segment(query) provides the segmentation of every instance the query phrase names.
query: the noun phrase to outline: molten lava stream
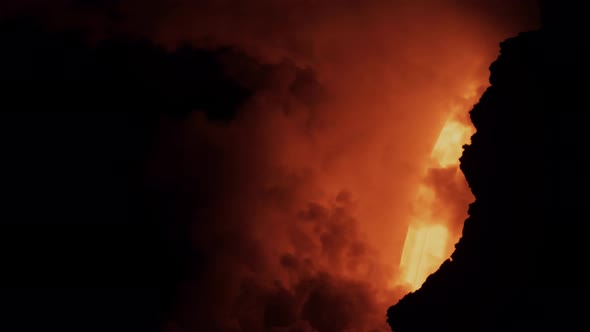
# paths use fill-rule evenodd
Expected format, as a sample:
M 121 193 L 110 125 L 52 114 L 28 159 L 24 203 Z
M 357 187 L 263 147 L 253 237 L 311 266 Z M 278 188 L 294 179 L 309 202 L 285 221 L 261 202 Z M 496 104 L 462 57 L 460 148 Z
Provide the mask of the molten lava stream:
M 419 185 L 416 197 L 414 201 L 417 209 L 409 225 L 401 257 L 400 268 L 402 272 L 401 283 L 410 287 L 412 291 L 418 289 L 430 274 L 434 272 L 451 252 L 456 234 L 450 234 L 449 228 L 452 217 L 434 208 L 439 198 L 432 187 L 425 181 Z M 454 112 L 446 122 L 442 129 L 431 153 L 429 164 L 426 168 L 427 172 L 434 168 L 441 169 L 454 168 L 458 173 L 459 158 L 462 152 L 462 146 L 468 142 L 474 130 L 472 126 L 464 124 L 457 120 Z M 461 177 L 462 185 L 467 186 L 465 179 Z

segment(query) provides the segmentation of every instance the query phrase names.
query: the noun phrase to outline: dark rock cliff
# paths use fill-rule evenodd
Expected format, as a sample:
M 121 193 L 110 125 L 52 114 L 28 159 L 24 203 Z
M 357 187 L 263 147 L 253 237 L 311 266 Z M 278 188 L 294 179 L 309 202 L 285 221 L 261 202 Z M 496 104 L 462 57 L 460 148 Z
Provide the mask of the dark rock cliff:
M 587 262 L 583 207 L 583 162 L 577 156 L 584 150 L 582 140 L 587 134 L 586 122 L 580 120 L 581 110 L 573 99 L 580 86 L 572 76 L 583 77 L 578 49 L 588 39 L 580 38 L 582 31 L 566 23 L 566 10 L 547 12 L 546 7 L 542 17 L 544 26 L 538 31 L 522 33 L 501 43 L 499 56 L 490 66 L 490 86 L 470 112 L 471 119 L 477 131 L 465 147 L 459 162 L 476 200 L 469 207 L 469 217 L 465 222 L 462 236 L 452 256 L 416 291 L 407 295 L 388 310 L 388 322 L 394 332 L 434 331 L 569 330 L 569 326 L 580 326 L 588 291 L 583 264 Z

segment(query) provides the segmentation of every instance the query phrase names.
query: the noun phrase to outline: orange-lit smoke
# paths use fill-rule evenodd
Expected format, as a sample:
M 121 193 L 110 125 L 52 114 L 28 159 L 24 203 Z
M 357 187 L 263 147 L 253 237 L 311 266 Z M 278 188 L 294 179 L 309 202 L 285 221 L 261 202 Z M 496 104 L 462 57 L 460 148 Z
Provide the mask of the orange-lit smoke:
M 228 45 L 252 58 L 252 62 L 230 56 L 224 60 L 228 75 L 256 92 L 229 124 L 213 124 L 197 111 L 187 119 L 163 119 L 161 143 L 150 173 L 159 187 L 174 195 L 175 208 L 190 225 L 192 248 L 196 253 L 195 274 L 178 288 L 178 300 L 165 331 L 316 331 L 320 332 L 386 331 L 385 310 L 406 292 L 418 286 L 425 273 L 448 255 L 457 239 L 471 196 L 456 162 L 469 131 L 467 112 L 487 82 L 489 64 L 496 57 L 500 41 L 520 31 L 535 28 L 533 1 L 514 2 L 500 1 L 294 1 L 261 1 L 212 1 L 188 2 L 121 1 L 118 8 L 124 18 L 115 28 L 146 36 L 172 49 L 184 42 L 211 49 Z M 440 223 L 442 227 L 422 230 L 422 224 L 431 226 Z M 417 235 L 406 242 L 408 228 Z
M 246 86 L 258 86 L 257 92 L 228 126 L 213 125 L 198 113 L 182 123 L 169 123 L 170 144 L 163 148 L 181 150 L 182 159 L 164 152 L 171 164 L 182 163 L 183 171 L 170 172 L 166 180 L 191 192 L 193 186 L 205 191 L 208 204 L 193 208 L 194 249 L 205 254 L 208 262 L 202 273 L 179 290 L 178 309 L 167 327 L 170 331 L 289 331 L 386 331 L 385 309 L 408 291 L 416 288 L 450 253 L 458 237 L 471 195 L 456 162 L 471 132 L 466 114 L 487 82 L 487 67 L 496 56 L 499 41 L 519 31 L 534 27 L 528 22 L 507 25 L 483 10 L 434 2 L 345 1 L 332 3 L 307 1 L 261 2 L 235 2 L 230 6 L 214 2 L 169 15 L 175 19 L 155 30 L 155 36 L 169 48 L 186 39 L 203 48 L 230 44 L 263 64 L 259 66 L 227 59 L 228 73 Z M 412 242 L 424 248 L 404 250 L 404 243 Z M 302 73 L 308 73 L 312 79 L 299 85 Z M 417 237 L 406 241 L 409 228 Z M 492 3 L 508 12 L 512 8 Z M 262 85 L 257 81 L 263 71 Z

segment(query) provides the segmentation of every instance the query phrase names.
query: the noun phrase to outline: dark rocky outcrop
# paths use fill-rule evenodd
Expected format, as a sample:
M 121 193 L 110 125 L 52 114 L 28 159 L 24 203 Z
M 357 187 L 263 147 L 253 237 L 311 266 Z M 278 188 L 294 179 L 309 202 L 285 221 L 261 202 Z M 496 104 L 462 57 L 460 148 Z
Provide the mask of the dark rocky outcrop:
M 584 77 L 578 50 L 586 42 L 581 31 L 567 21 L 567 8 L 544 1 L 543 27 L 537 31 L 522 33 L 501 43 L 500 56 L 490 66 L 490 86 L 470 112 L 471 119 L 477 130 L 460 158 L 461 168 L 476 199 L 469 207 L 469 217 L 465 222 L 462 237 L 450 259 L 428 278 L 420 289 L 407 295 L 388 310 L 388 322 L 394 332 L 437 331 L 521 331 L 569 330 L 575 326 L 582 326 L 588 290 L 583 264 L 586 260 L 585 229 L 581 222 L 584 197 L 583 165 L 579 157 L 587 130 L 586 122 L 579 119 L 581 113 L 574 96 L 581 96 L 579 82 L 571 76 Z

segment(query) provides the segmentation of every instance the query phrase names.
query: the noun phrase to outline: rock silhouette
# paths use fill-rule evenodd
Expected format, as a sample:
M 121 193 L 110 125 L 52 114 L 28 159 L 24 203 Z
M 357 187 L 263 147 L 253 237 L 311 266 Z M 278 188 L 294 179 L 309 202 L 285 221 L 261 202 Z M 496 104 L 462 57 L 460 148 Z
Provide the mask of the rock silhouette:
M 465 221 L 462 237 L 450 259 L 444 262 L 436 272 L 429 276 L 421 288 L 405 297 L 387 310 L 388 322 L 394 332 L 423 331 L 524 331 L 567 330 L 584 323 L 582 311 L 589 307 L 581 302 L 587 297 L 587 283 L 579 263 L 585 261 L 584 235 L 577 217 L 581 205 L 574 204 L 586 196 L 574 187 L 585 188 L 577 159 L 585 135 L 576 106 L 574 75 L 583 75 L 579 47 L 584 32 L 576 25 L 582 21 L 573 19 L 574 8 L 548 1 L 541 4 L 543 27 L 537 31 L 524 32 L 500 43 L 500 56 L 490 65 L 490 86 L 470 112 L 471 119 L 477 131 L 464 149 L 460 166 L 476 199 L 469 207 L 469 218 Z

